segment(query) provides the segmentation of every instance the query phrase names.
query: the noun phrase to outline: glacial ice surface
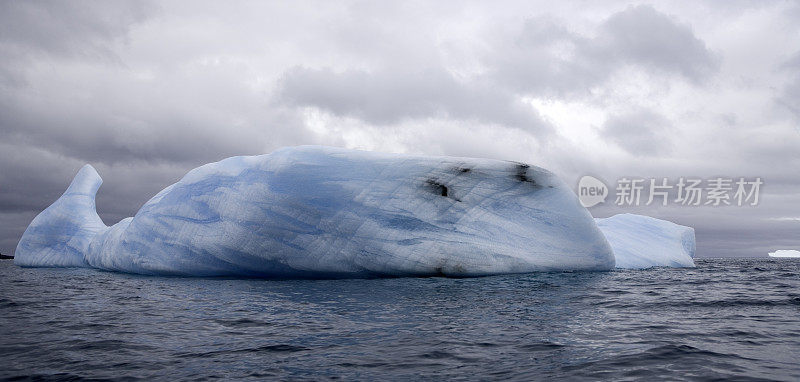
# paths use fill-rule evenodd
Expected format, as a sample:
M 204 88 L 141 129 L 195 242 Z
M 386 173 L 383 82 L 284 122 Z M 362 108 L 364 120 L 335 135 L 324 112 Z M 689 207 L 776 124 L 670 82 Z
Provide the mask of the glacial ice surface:
M 81 169 L 64 195 L 35 218 L 22 237 L 16 251 L 15 263 L 26 266 L 86 266 L 109 270 L 152 275 L 222 276 L 226 275 L 283 278 L 405 276 L 466 276 L 558 270 L 606 270 L 614 268 L 614 253 L 592 218 L 569 188 L 548 171 L 521 163 L 483 159 L 386 154 L 316 146 L 283 148 L 267 155 L 234 157 L 196 168 L 149 200 L 135 215 L 107 228 L 96 214 L 94 196 L 102 181 L 90 164 Z
M 676 224 L 668 221 L 641 215 L 629 214 L 619 214 L 608 218 L 596 218 L 597 224 L 603 233 L 614 251 L 617 268 L 624 268 L 641 269 L 658 266 L 677 267 L 694 267 L 695 241 L 694 228 Z

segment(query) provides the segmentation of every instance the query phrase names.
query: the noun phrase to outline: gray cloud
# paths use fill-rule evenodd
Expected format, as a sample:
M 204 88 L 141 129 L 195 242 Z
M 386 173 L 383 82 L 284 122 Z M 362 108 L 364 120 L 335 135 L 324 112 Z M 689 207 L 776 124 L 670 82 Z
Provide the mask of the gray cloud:
M 124 0 L 113 0 L 100 2 L 92 1 L 80 1 L 65 3 L 35 0 L 29 1 L 12 1 L 4 1 L 0 6 L 0 43 L 4 49 L 27 54 L 37 54 L 91 57 L 104 56 L 113 56 L 113 51 L 108 48 L 108 44 L 126 36 L 131 26 L 146 19 L 152 11 L 152 5 L 147 2 Z
M 443 68 L 426 68 L 416 71 L 405 71 L 400 68 L 382 69 L 376 73 L 359 70 L 351 70 L 338 73 L 328 69 L 311 69 L 298 67 L 286 72 L 280 90 L 281 97 L 292 105 L 317 107 L 337 114 L 356 117 L 373 124 L 391 124 L 406 120 L 433 118 L 464 120 L 473 119 L 483 123 L 509 126 L 540 133 L 546 131 L 547 127 L 530 105 L 525 105 L 510 94 L 487 84 L 464 82 L 459 81 Z
M 708 49 L 703 41 L 696 37 L 689 26 L 677 22 L 671 17 L 647 5 L 630 6 L 610 16 L 598 26 L 594 35 L 587 35 L 570 30 L 558 20 L 541 16 L 527 20 L 517 38 L 512 41 L 500 41 L 487 59 L 490 70 L 497 80 L 523 93 L 586 96 L 593 87 L 603 83 L 619 70 L 631 65 L 650 71 L 674 74 L 694 82 L 701 81 L 714 72 L 718 66 L 717 57 Z
M 602 26 L 599 35 L 588 44 L 587 51 L 599 61 L 608 61 L 618 65 L 633 63 L 647 68 L 679 74 L 688 79 L 695 81 L 700 81 L 717 69 L 718 64 L 714 55 L 709 51 L 704 42 L 696 37 L 689 26 L 680 23 L 650 6 L 639 5 L 629 7 L 623 11 L 612 15 Z M 588 49 L 591 45 L 595 49 Z
M 675 74 L 692 81 L 700 81 L 715 70 L 717 65 L 715 57 L 688 27 L 649 6 L 635 6 L 613 14 L 598 27 L 597 37 L 585 37 L 570 31 L 551 18 L 539 17 L 528 19 L 516 39 L 497 43 L 498 49 L 492 50 L 486 61 L 488 76 L 459 79 L 442 67 L 412 60 L 406 65 L 402 62 L 383 65 L 372 71 L 360 69 L 337 71 L 327 68 L 295 67 L 285 73 L 278 95 L 293 105 L 312 106 L 341 115 L 356 117 L 373 124 L 393 124 L 405 119 L 433 118 L 472 119 L 487 123 L 497 123 L 542 132 L 545 125 L 530 107 L 520 103 L 519 96 L 553 90 L 559 92 L 586 91 L 604 81 L 617 70 L 628 65 L 637 65 L 647 69 Z M 382 53 L 390 45 L 384 42 L 379 48 Z M 391 40 L 398 36 L 382 36 Z
M 782 71 L 791 73 L 792 79 L 789 83 L 785 85 L 781 92 L 776 99 L 779 104 L 788 110 L 796 122 L 800 122 L 800 52 L 795 54 L 781 66 Z M 800 126 L 797 130 L 800 131 Z
M 52 63 L 65 58 L 71 59 L 96 60 L 120 63 L 110 46 L 125 39 L 131 27 L 145 20 L 154 10 L 153 5 L 146 1 L 113 0 L 105 2 L 79 1 L 67 3 L 35 0 L 31 1 L 12 1 L 0 2 L 0 49 L 3 53 L 4 61 L 0 68 L 0 85 L 16 87 L 25 83 L 24 70 L 23 66 L 39 62 L 48 61 Z
M 663 116 L 647 109 L 638 109 L 623 114 L 610 116 L 605 122 L 601 129 L 601 134 L 607 137 L 625 150 L 637 156 L 654 156 L 669 153 L 673 147 L 668 134 L 670 127 L 670 122 Z

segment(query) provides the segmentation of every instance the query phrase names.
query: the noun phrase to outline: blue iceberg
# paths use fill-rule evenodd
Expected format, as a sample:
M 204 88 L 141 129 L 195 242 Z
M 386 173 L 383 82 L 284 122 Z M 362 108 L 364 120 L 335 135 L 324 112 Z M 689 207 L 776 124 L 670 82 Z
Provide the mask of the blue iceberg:
M 136 215 L 107 228 L 96 214 L 94 196 L 103 181 L 91 165 L 83 166 L 65 193 L 32 221 L 18 244 L 14 263 L 23 266 L 80 266 L 149 275 L 238 276 L 288 278 L 412 276 L 469 276 L 561 270 L 609 270 L 615 267 L 614 253 L 588 211 L 581 206 L 575 194 L 553 174 L 541 168 L 514 162 L 469 158 L 416 156 L 378 153 L 317 146 L 283 148 L 267 155 L 234 157 L 196 168 L 146 202 Z
M 668 221 L 640 215 L 630 214 L 620 214 L 607 218 L 600 218 L 596 219 L 598 226 L 615 252 L 616 268 L 641 269 L 659 266 L 674 267 L 694 267 L 695 244 L 695 234 L 693 228 L 676 224 Z

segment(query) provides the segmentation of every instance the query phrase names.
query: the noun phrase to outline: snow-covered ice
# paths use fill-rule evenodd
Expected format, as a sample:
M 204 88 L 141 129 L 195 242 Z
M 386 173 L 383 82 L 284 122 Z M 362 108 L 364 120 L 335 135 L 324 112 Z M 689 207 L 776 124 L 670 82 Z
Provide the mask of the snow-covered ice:
M 553 174 L 540 168 L 514 162 L 467 158 L 415 156 L 377 153 L 316 146 L 284 148 L 267 155 L 230 158 L 196 168 L 149 200 L 135 215 L 107 228 L 96 214 L 94 196 L 102 181 L 89 164 L 80 171 L 62 197 L 33 220 L 17 247 L 15 263 L 27 266 L 89 266 L 102 269 L 143 274 L 207 276 L 232 275 L 286 278 L 307 277 L 417 276 L 434 275 L 467 276 L 554 270 L 608 270 L 614 267 L 614 253 L 587 210 L 581 206 L 575 194 Z
M 800 258 L 800 251 L 796 250 L 777 250 L 774 252 L 770 252 L 768 253 L 769 257 L 784 258 Z
M 604 234 L 615 254 L 617 268 L 626 268 L 641 269 L 657 266 L 680 267 L 694 267 L 695 241 L 695 236 L 693 228 L 646 216 L 631 214 L 619 214 L 608 218 L 600 218 L 596 219 L 598 227 Z

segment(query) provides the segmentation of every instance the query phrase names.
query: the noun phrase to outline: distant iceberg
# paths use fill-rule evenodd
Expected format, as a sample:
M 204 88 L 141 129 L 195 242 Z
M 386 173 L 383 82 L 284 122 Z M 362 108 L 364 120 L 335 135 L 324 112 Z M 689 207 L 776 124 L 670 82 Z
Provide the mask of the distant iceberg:
M 800 258 L 800 251 L 796 250 L 777 250 L 774 252 L 770 252 L 768 253 L 769 257 L 780 258 Z
M 598 227 L 604 234 L 615 254 L 616 268 L 624 268 L 641 269 L 658 266 L 675 267 L 694 267 L 695 241 L 695 236 L 693 228 L 646 216 L 630 214 L 620 214 L 607 218 L 600 218 L 596 219 Z
M 468 276 L 562 270 L 611 270 L 615 264 L 614 253 L 597 225 L 569 187 L 547 170 L 520 163 L 483 159 L 386 154 L 315 146 L 283 148 L 267 155 L 230 158 L 196 168 L 149 200 L 135 215 L 107 228 L 96 213 L 94 197 L 103 180 L 90 165 L 83 166 L 64 195 L 34 219 L 17 245 L 15 263 L 22 266 L 79 266 L 150 275 L 225 276 L 254 276 L 276 278 L 411 276 Z M 643 235 L 626 236 L 613 218 L 605 220 L 612 245 L 648 245 Z M 641 247 L 616 248 L 627 266 Z

